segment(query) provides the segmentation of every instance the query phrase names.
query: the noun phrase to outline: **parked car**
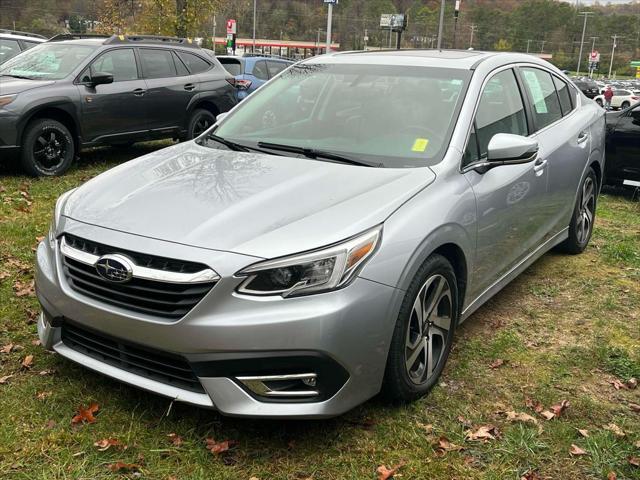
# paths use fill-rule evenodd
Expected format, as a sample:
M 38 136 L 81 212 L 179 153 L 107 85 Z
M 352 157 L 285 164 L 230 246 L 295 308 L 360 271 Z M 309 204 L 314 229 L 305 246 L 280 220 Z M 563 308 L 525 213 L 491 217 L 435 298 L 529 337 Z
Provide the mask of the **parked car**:
M 593 81 L 588 79 L 581 80 L 573 80 L 574 84 L 582 91 L 584 95 L 591 99 L 592 99 L 599 95 L 599 88 L 597 84 Z
M 46 41 L 46 37 L 36 34 L 12 30 L 0 29 L 0 64 L 2 64 L 20 53 L 41 43 Z
M 203 53 L 200 48 L 184 39 L 144 36 L 89 36 L 60 35 L 10 60 L 0 67 L 0 152 L 18 153 L 22 168 L 31 175 L 60 175 L 68 169 L 80 148 L 98 145 L 128 145 L 137 141 L 155 138 L 189 139 L 196 137 L 214 123 L 217 115 L 230 109 L 236 104 L 234 80 L 216 60 Z
M 380 392 L 394 400 L 409 401 L 422 397 L 435 385 L 449 355 L 456 327 L 549 249 L 558 246 L 572 254 L 582 253 L 591 237 L 604 165 L 605 114 L 549 63 L 523 54 L 428 50 L 424 51 L 335 53 L 299 62 L 249 97 L 200 137 L 123 164 L 62 195 L 56 205 L 50 235 L 37 247 L 36 292 L 43 309 L 37 326 L 42 345 L 95 371 L 182 402 L 213 408 L 226 415 L 301 418 L 337 416 Z
M 613 96 L 611 100 L 611 108 L 625 109 L 640 100 L 640 96 L 639 96 L 628 90 L 613 89 Z M 597 104 L 602 107 L 605 103 L 604 94 L 595 97 L 594 99 Z
M 257 55 L 248 54 L 242 57 L 232 56 L 218 56 L 216 57 L 222 64 L 236 79 L 236 87 L 238 90 L 238 99 L 241 100 L 245 98 L 269 80 L 296 62 L 290 59 L 275 56 Z
M 607 130 L 606 155 L 605 183 L 612 185 L 622 185 L 625 179 L 640 182 L 640 103 L 619 112 L 606 112 Z

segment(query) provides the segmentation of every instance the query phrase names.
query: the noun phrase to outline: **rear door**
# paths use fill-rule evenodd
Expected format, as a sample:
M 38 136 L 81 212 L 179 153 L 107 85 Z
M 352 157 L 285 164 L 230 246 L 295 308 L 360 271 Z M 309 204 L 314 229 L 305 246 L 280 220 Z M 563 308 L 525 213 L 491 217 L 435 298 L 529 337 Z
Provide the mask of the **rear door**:
M 117 140 L 129 136 L 143 136 L 148 129 L 147 122 L 147 115 L 144 97 L 146 90 L 146 84 L 141 78 L 133 48 L 118 48 L 109 50 L 98 56 L 80 76 L 77 87 L 82 99 L 82 131 L 83 139 L 88 142 Z M 114 82 L 110 84 L 100 85 L 94 87 L 90 85 L 91 76 L 97 73 L 113 74 Z
M 151 130 L 162 132 L 178 130 L 186 123 L 187 109 L 190 100 L 197 90 L 198 78 L 192 75 L 174 54 L 171 50 L 167 49 L 147 47 L 140 47 L 139 52 L 142 69 L 147 88 L 145 100 L 149 117 L 149 126 Z
M 249 89 L 250 93 L 254 91 L 265 83 L 269 80 L 269 72 L 266 60 L 261 59 L 256 61 L 253 66 L 251 72 L 246 72 L 253 76 L 252 83 Z
M 568 226 L 573 212 L 578 185 L 590 154 L 590 125 L 593 114 L 592 109 L 579 108 L 577 96 L 571 94 L 571 89 L 565 81 L 546 70 L 535 67 L 522 66 L 519 70 L 531 113 L 533 126 L 539 142 L 540 149 L 539 153 L 541 161 L 546 162 L 549 173 L 549 193 L 539 206 L 545 211 L 546 226 L 549 236 L 557 233 Z

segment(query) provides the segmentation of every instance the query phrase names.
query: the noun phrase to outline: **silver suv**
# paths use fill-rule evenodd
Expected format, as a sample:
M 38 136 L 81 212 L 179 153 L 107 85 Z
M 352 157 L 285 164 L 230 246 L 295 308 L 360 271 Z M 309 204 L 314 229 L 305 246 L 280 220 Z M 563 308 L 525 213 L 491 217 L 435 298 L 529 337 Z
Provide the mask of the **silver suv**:
M 426 394 L 444 369 L 457 325 L 548 250 L 557 246 L 572 254 L 583 252 L 590 240 L 604 164 L 604 113 L 553 66 L 532 56 L 464 51 L 403 51 L 333 54 L 304 61 L 284 71 L 195 140 L 152 153 L 104 173 L 58 199 L 49 236 L 37 248 L 37 291 L 43 312 L 37 324 L 42 345 L 84 366 L 135 386 L 190 404 L 215 408 L 226 415 L 268 417 L 328 417 L 340 414 L 381 392 L 393 399 L 410 402 Z
M 46 41 L 44 36 L 27 32 L 3 29 L 0 29 L 0 64 L 3 63 L 24 51 L 36 46 Z

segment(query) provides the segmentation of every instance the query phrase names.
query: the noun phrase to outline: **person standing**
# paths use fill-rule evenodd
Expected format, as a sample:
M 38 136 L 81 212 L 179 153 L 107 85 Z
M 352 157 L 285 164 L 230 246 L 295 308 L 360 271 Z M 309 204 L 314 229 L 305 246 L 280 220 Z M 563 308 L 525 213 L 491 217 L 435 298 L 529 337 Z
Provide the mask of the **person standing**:
M 607 111 L 611 110 L 611 103 L 613 95 L 613 92 L 610 85 L 608 85 L 604 93 L 605 104 L 605 108 Z

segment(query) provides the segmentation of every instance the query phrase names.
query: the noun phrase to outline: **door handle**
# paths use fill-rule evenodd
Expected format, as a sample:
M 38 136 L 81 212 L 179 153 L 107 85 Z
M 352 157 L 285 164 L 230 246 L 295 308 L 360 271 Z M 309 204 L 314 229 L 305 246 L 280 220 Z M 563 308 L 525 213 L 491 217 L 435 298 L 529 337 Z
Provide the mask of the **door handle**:
M 194 84 L 186 84 L 185 86 L 184 84 L 184 89 L 187 91 L 192 91 L 196 88 Z
M 138 96 L 142 96 L 146 94 L 147 90 L 140 88 L 138 88 L 133 91 L 134 95 Z
M 585 131 L 583 131 L 578 135 L 577 142 L 579 144 L 584 143 L 589 137 L 589 133 Z
M 548 159 L 538 159 L 535 163 L 533 169 L 536 174 L 538 174 L 542 172 L 546 167 L 548 163 Z

